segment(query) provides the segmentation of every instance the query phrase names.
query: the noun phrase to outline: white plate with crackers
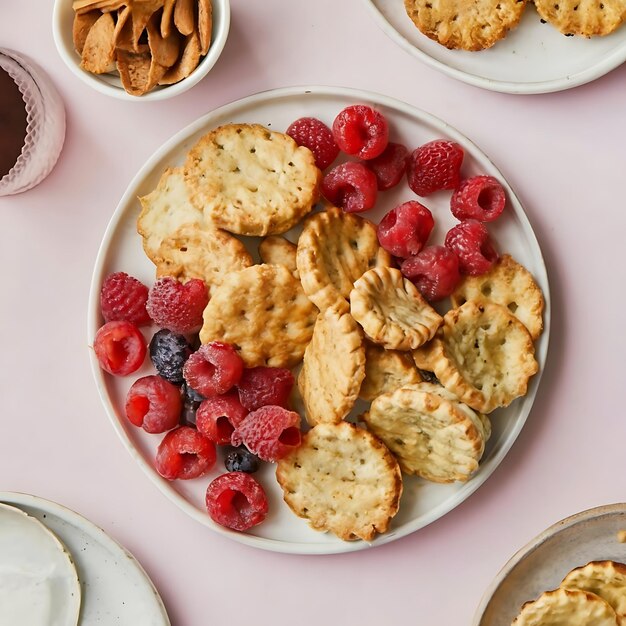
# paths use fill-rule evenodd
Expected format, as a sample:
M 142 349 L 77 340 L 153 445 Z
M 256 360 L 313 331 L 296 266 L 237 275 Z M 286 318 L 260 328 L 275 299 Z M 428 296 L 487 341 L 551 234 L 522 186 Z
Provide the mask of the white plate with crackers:
M 626 25 L 622 24 L 608 35 L 587 37 L 578 35 L 567 36 L 558 30 L 556 26 L 542 19 L 532 2 L 528 2 L 521 15 L 514 18 L 509 30 L 493 36 L 500 38 L 488 48 L 472 51 L 464 49 L 451 49 L 422 33 L 409 17 L 402 0 L 365 0 L 366 5 L 383 31 L 402 48 L 425 63 L 449 76 L 475 86 L 490 90 L 514 94 L 531 94 L 561 91 L 590 82 L 606 74 L 626 61 Z M 468 32 L 482 31 L 478 26 L 489 29 L 494 22 L 488 16 L 482 16 L 485 24 L 468 25 Z M 579 3 L 572 0 L 571 13 L 577 16 Z M 581 6 L 605 6 L 600 3 L 579 2 Z M 427 6 L 431 4 L 417 0 L 416 4 Z M 473 7 L 473 3 L 453 5 Z M 491 6 L 491 0 L 479 6 Z M 611 0 L 614 4 L 619 5 L 620 0 Z M 520 4 L 511 0 L 512 7 Z M 458 45 L 448 40 L 449 45 Z M 438 36 L 432 31 L 431 36 Z
M 205 510 L 205 493 L 210 480 L 224 472 L 219 450 L 217 466 L 207 475 L 195 480 L 170 482 L 160 477 L 154 468 L 155 451 L 161 437 L 149 434 L 131 425 L 125 417 L 124 404 L 127 391 L 135 379 L 155 372 L 149 360 L 134 375 L 123 378 L 112 376 L 102 371 L 92 350 L 91 360 L 96 383 L 107 413 L 122 442 L 141 468 L 164 494 L 187 514 L 206 526 L 235 540 L 254 547 L 287 553 L 322 554 L 348 552 L 384 544 L 405 536 L 438 519 L 469 497 L 491 474 L 503 459 L 519 434 L 532 407 L 547 355 L 550 325 L 550 300 L 547 274 L 539 245 L 520 202 L 500 171 L 470 140 L 438 118 L 397 100 L 373 93 L 338 87 L 302 86 L 263 92 L 226 105 L 202 117 L 171 138 L 150 158 L 133 179 L 114 213 L 104 236 L 93 273 L 88 316 L 89 345 L 102 323 L 99 300 L 100 288 L 105 277 L 112 272 L 125 271 L 150 286 L 155 280 L 155 267 L 144 253 L 141 236 L 137 233 L 137 220 L 142 208 L 138 198 L 153 191 L 167 168 L 175 168 L 183 164 L 191 148 L 208 132 L 224 125 L 242 123 L 259 124 L 272 131 L 284 132 L 293 121 L 304 116 L 314 116 L 329 125 L 341 110 L 352 104 L 367 104 L 382 112 L 389 122 L 390 140 L 416 147 L 434 139 L 443 138 L 458 142 L 465 151 L 464 176 L 486 174 L 496 177 L 502 184 L 508 197 L 506 212 L 492 225 L 491 234 L 500 251 L 509 253 L 532 274 L 544 295 L 543 332 L 534 346 L 540 373 L 532 377 L 526 394 L 494 412 L 492 433 L 477 471 L 467 482 L 436 483 L 413 477 L 404 477 L 399 509 L 387 530 L 370 541 L 345 541 L 330 533 L 316 531 L 292 512 L 283 500 L 283 493 L 276 480 L 274 464 L 266 463 L 255 475 L 268 493 L 269 512 L 264 522 L 245 532 L 232 531 L 213 522 Z M 449 210 L 450 192 L 441 192 L 423 200 L 435 215 L 436 226 L 431 237 L 432 243 L 439 243 L 455 221 Z M 415 197 L 405 183 L 383 194 L 376 207 L 363 216 L 376 223 L 389 209 Z M 260 237 L 242 237 L 243 241 L 257 261 Z M 347 419 L 354 420 L 368 408 L 366 402 L 359 399 Z M 286 238 L 296 241 L 301 229 L 297 226 L 286 233 Z
M 475 614 L 472 626 L 509 626 L 520 615 L 516 624 L 536 623 L 523 621 L 552 605 L 551 611 L 556 613 L 555 604 L 559 605 L 558 611 L 569 611 L 561 624 L 617 624 L 619 619 L 608 617 L 606 622 L 598 618 L 598 614 L 611 613 L 595 596 L 599 595 L 615 605 L 613 599 L 617 598 L 617 614 L 623 617 L 626 602 L 626 504 L 619 503 L 597 507 L 577 513 L 554 524 L 541 533 L 515 554 L 502 569 L 486 591 Z M 586 611 L 596 614 L 596 621 L 580 621 L 580 614 Z M 592 592 L 592 598 L 577 593 L 562 593 L 564 589 Z M 547 618 L 539 623 L 552 624 Z M 527 602 L 524 613 L 520 611 Z

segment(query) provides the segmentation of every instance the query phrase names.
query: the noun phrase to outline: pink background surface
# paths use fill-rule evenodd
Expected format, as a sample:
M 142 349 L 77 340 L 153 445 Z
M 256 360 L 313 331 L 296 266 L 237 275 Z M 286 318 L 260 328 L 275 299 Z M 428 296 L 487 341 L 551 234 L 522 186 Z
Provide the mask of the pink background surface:
M 2 0 L 0 44 L 29 55 L 51 75 L 64 99 L 67 111 L 67 138 L 59 163 L 46 181 L 28 193 L 0 200 L 0 264 L 4 268 L 0 304 L 0 490 L 28 492 L 58 502 L 83 514 L 128 548 L 139 559 L 159 589 L 174 625 L 219 624 L 469 624 L 486 586 L 513 553 L 552 522 L 591 506 L 624 501 L 623 356 L 626 352 L 621 278 L 626 221 L 623 214 L 626 65 L 589 85 L 565 92 L 534 96 L 513 96 L 485 91 L 457 82 L 425 66 L 386 38 L 360 0 L 304 2 L 232 0 L 231 34 L 219 61 L 206 79 L 174 100 L 140 104 L 117 101 L 89 89 L 68 70 L 56 53 L 51 30 L 52 1 Z M 171 504 L 144 475 L 118 440 L 101 405 L 89 367 L 86 328 L 87 299 L 93 263 L 105 228 L 129 181 L 153 151 L 178 130 L 215 107 L 260 90 L 299 84 L 327 84 L 367 89 L 396 97 L 442 118 L 472 139 L 498 166 L 521 198 L 542 247 L 553 292 L 551 349 L 534 408 L 517 442 L 493 476 L 462 505 L 425 529 L 389 545 L 345 555 L 310 557 L 285 555 L 252 549 L 212 533 Z

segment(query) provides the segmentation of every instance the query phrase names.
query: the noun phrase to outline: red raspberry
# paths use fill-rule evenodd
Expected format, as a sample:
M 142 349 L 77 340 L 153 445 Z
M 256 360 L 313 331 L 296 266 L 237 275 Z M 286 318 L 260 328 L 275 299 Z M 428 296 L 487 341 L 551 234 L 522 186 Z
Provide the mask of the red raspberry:
M 375 174 L 361 163 L 353 162 L 346 162 L 335 167 L 324 176 L 322 183 L 322 193 L 328 200 L 348 213 L 365 211 L 374 207 L 377 197 L 377 183 Z
M 130 388 L 127 394 L 125 406 L 126 415 L 130 422 L 136 426 L 141 427 L 148 433 L 160 433 L 168 431 L 178 425 L 181 417 L 183 403 L 181 396 L 180 388 L 157 375 L 150 375 L 137 379 Z
M 475 276 L 486 273 L 498 259 L 498 255 L 492 243 L 486 226 L 477 220 L 469 219 L 458 224 L 448 231 L 445 238 L 445 245 L 456 254 L 459 260 L 460 273 Z
M 388 212 L 380 222 L 377 228 L 378 239 L 382 247 L 395 257 L 406 258 L 416 254 L 423 248 L 430 235 L 434 225 L 434 219 L 429 209 L 416 201 L 410 201 L 402 204 Z
M 495 220 L 502 212 L 505 206 L 506 198 L 503 187 L 494 177 L 482 175 L 463 180 L 453 194 L 451 200 L 451 212 L 458 220 L 473 219 L 483 222 L 490 222 Z
M 139 329 L 129 321 L 112 321 L 105 324 L 98 330 L 94 339 L 94 350 L 99 362 L 100 367 L 111 374 L 119 376 L 125 376 L 139 369 L 144 361 L 147 350 L 146 341 Z
M 205 283 L 199 279 L 191 279 L 184 284 L 172 277 L 162 277 L 155 282 L 149 293 L 147 305 L 147 310 L 151 318 L 158 326 L 180 334 L 187 334 L 196 332 L 201 328 L 203 320 L 202 315 L 209 299 Z
M 402 273 L 414 283 L 425 299 L 431 302 L 440 300 L 450 295 L 454 290 L 460 281 L 459 262 L 457 256 L 448 248 L 444 246 L 428 246 L 415 255 L 402 262 L 401 267 Z
M 377 179 L 377 186 L 379 191 L 385 191 L 397 185 L 400 181 L 405 173 L 408 150 L 404 145 L 390 142 L 385 149 L 382 154 L 367 162 L 369 169 L 373 171 Z
M 335 159 L 339 152 L 339 148 L 336 143 L 331 130 L 322 122 L 319 119 L 311 117 L 303 117 L 293 122 L 286 131 L 287 135 L 291 136 L 298 145 L 306 147 L 313 153 L 317 167 L 322 170 L 329 166 Z
M 220 476 L 210 483 L 206 493 L 206 505 L 208 513 L 213 521 L 228 528 L 239 531 L 244 531 L 264 521 L 268 511 L 268 501 L 261 484 L 249 474 L 242 472 L 231 472 Z
M 424 197 L 438 190 L 455 189 L 460 184 L 460 169 L 464 156 L 464 152 L 461 146 L 455 142 L 442 140 L 434 140 L 415 149 L 407 161 L 407 177 L 409 187 L 418 195 Z
M 244 368 L 244 364 L 241 358 L 230 344 L 219 342 L 212 342 L 201 346 L 195 353 L 189 356 L 183 368 L 183 376 L 189 386 L 204 397 L 209 397 L 226 393 L 240 381 Z
M 368 105 L 353 105 L 346 108 L 339 113 L 333 123 L 332 132 L 337 144 L 346 154 L 353 155 L 365 160 L 373 159 L 383 152 L 388 142 L 388 123 L 383 115 Z
M 158 447 L 155 463 L 156 469 L 160 475 L 168 480 L 181 479 L 185 480 L 199 477 L 207 473 L 214 465 L 216 461 L 216 452 L 214 444 L 206 437 L 190 426 L 180 426 L 167 433 Z
M 268 367 L 256 367 L 245 370 L 237 386 L 241 403 L 248 411 L 253 411 L 263 406 L 274 405 L 288 408 L 290 394 L 294 384 L 294 376 L 288 369 Z
M 105 322 L 114 321 L 129 321 L 139 326 L 150 324 L 151 320 L 146 310 L 146 304 L 148 297 L 148 287 L 135 278 L 123 272 L 116 272 L 106 277 L 102 285 L 100 293 L 100 301 L 101 311 Z
M 273 462 L 278 460 L 300 445 L 301 441 L 300 424 L 300 417 L 298 413 L 277 406 L 269 405 L 252 412 L 237 426 L 231 438 L 232 446 L 238 446 L 243 444 L 254 454 L 263 460 Z
M 208 398 L 201 403 L 196 412 L 196 426 L 199 432 L 203 434 L 216 444 L 230 444 L 231 436 L 236 426 L 245 418 L 249 411 L 241 404 L 237 392 L 233 390 L 223 395 Z

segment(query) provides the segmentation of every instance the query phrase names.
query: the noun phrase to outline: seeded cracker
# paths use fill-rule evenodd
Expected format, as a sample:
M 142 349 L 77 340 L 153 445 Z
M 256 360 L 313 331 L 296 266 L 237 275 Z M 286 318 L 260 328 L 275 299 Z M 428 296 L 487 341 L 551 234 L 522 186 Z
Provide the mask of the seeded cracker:
M 626 2 L 622 0 L 535 0 L 535 5 L 540 17 L 558 29 L 561 33 L 569 35 L 573 34 L 587 37 L 608 35 L 617 29 L 626 20 Z
M 377 533 L 387 532 L 391 520 L 398 510 L 402 489 L 402 481 L 399 466 L 389 450 L 371 433 L 347 422 L 337 424 L 319 424 L 304 435 L 301 446 L 278 462 L 276 476 L 284 494 L 285 501 L 295 514 L 307 520 L 315 530 L 332 532 L 341 539 L 371 541 Z

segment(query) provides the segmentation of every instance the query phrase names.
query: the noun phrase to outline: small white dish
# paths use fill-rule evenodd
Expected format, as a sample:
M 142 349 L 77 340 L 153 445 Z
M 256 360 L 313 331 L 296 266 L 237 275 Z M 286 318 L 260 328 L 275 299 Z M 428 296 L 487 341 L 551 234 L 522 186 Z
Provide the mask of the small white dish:
M 609 36 L 588 39 L 581 37 L 566 37 L 550 24 L 542 22 L 532 3 L 528 3 L 519 25 L 491 48 L 477 52 L 450 50 L 422 34 L 407 15 L 403 0 L 363 0 L 383 31 L 399 46 L 426 64 L 451 77 L 484 89 L 513 94 L 534 94 L 561 91 L 593 81 L 626 62 L 626 23 Z
M 60 540 L 70 553 L 78 576 L 82 598 L 79 623 L 85 626 L 99 624 L 114 624 L 118 626 L 171 626 L 160 596 L 144 570 L 131 554 L 112 539 L 102 530 L 78 514 L 60 505 L 32 495 L 10 492 L 0 492 L 0 502 L 17 508 L 40 522 Z M 66 626 L 66 622 L 44 622 L 61 626 Z
M 208 74 L 219 58 L 226 42 L 230 26 L 230 0 L 212 0 L 212 35 L 211 44 L 207 54 L 188 77 L 172 85 L 160 86 L 141 96 L 134 96 L 124 91 L 118 73 L 95 75 L 80 68 L 80 57 L 74 48 L 72 32 L 74 13 L 71 0 L 55 0 L 53 12 L 53 35 L 58 52 L 70 70 L 87 85 L 106 95 L 128 101 L 155 101 L 168 99 L 186 91 L 195 85 Z
M 610 560 L 626 563 L 626 543 L 622 543 L 622 534 L 626 529 L 626 504 L 620 503 L 592 508 L 564 519 L 551 526 L 518 551 L 505 565 L 485 592 L 472 622 L 472 626 L 509 626 L 525 602 L 536 599 L 543 592 L 557 588 L 567 573 L 573 569 L 595 560 Z

